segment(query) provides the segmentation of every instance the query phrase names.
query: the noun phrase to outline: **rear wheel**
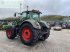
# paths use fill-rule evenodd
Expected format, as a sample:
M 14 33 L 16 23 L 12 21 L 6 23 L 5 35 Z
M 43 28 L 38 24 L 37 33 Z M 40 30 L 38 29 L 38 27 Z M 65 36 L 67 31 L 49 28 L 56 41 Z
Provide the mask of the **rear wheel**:
M 27 23 L 23 24 L 20 30 L 20 38 L 23 44 L 24 43 L 26 45 L 31 46 L 29 45 L 34 45 L 38 40 L 38 35 L 36 31 L 30 23 Z
M 10 27 L 9 26 L 6 30 L 6 34 L 8 39 L 14 39 L 16 36 L 16 32 L 14 28 Z
M 31 31 L 29 27 L 24 27 L 22 30 L 22 39 L 23 37 L 25 41 L 29 41 L 31 36 Z

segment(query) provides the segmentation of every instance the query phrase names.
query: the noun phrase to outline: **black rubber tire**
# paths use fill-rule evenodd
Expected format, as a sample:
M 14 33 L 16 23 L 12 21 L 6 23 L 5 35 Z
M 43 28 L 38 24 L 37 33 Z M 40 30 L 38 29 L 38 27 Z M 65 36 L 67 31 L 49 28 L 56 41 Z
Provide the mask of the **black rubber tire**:
M 49 33 L 44 34 L 39 40 L 41 41 L 45 41 L 47 38 L 48 40 L 48 38 L 50 34 L 50 28 L 48 31 L 47 29 L 45 30 Z
M 14 39 L 17 35 L 16 36 L 16 32 L 15 28 L 11 27 L 8 27 L 6 30 L 6 35 L 8 39 Z M 11 34 L 9 38 L 7 32 L 8 28 L 11 32 Z
M 25 23 L 21 26 L 20 31 L 20 38 L 22 43 L 28 46 L 35 45 L 36 43 L 37 41 L 38 43 L 38 35 L 36 31 L 33 26 L 29 23 Z M 31 36 L 30 40 L 26 42 L 22 37 L 22 29 L 26 27 L 30 27 L 29 28 L 31 32 Z

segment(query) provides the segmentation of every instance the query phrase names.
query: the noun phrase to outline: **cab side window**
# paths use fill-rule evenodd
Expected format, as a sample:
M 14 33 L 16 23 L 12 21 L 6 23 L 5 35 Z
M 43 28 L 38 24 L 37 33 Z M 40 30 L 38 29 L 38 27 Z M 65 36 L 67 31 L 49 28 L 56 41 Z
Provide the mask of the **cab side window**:
M 26 19 L 26 13 L 24 13 L 20 16 L 24 19 Z

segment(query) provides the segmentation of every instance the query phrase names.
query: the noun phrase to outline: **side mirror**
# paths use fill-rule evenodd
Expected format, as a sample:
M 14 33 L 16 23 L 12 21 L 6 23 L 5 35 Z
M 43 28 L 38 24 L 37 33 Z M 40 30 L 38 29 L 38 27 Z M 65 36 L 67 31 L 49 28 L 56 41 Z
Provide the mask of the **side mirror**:
M 22 15 L 22 13 L 19 14 Z
M 14 13 L 14 17 L 16 17 L 16 13 Z

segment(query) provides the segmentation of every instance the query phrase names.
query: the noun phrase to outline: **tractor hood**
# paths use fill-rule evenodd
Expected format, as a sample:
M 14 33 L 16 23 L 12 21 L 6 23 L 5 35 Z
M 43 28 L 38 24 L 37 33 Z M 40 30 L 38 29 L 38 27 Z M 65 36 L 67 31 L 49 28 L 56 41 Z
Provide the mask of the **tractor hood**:
M 50 28 L 48 24 L 44 21 L 40 21 L 39 23 L 40 25 L 45 27 Z

